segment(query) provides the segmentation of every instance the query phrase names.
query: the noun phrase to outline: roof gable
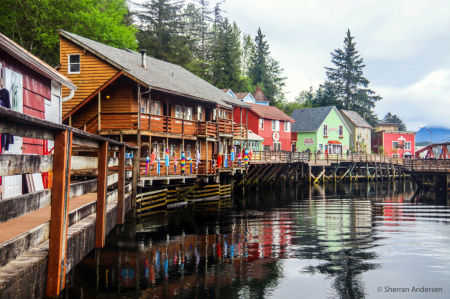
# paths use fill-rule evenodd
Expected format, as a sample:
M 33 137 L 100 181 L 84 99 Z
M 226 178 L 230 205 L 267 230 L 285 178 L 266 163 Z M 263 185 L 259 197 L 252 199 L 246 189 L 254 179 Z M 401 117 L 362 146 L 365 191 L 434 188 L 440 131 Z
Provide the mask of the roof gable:
M 292 122 L 296 121 L 290 117 L 276 107 L 272 106 L 268 106 L 257 104 L 249 103 L 252 109 L 251 112 L 255 113 L 258 116 L 262 118 L 269 119 L 280 120 Z
M 342 115 L 343 115 L 351 122 L 357 127 L 360 127 L 372 129 L 372 126 L 363 119 L 360 114 L 355 111 L 343 110 L 341 110 Z
M 214 86 L 180 66 L 153 58 L 148 56 L 146 58 L 146 68 L 141 67 L 141 62 L 142 58 L 141 54 L 127 49 L 123 50 L 108 46 L 80 36 L 61 30 L 59 30 L 61 35 L 115 66 L 131 78 L 153 89 L 174 93 L 214 103 L 224 107 L 230 107 L 228 103 L 233 103 L 238 104 L 237 101 Z M 240 103 L 241 106 L 247 106 L 243 103 Z

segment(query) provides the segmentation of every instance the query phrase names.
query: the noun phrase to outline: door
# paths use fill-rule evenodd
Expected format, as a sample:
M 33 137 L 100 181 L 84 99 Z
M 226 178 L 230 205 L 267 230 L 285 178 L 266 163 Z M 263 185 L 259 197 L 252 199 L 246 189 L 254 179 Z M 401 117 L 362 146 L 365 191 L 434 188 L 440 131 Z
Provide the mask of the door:
M 6 68 L 2 68 L 2 77 L 4 81 L 4 88 L 8 90 L 10 94 L 11 109 L 19 112 L 23 112 L 23 77 L 22 75 L 11 70 Z M 2 184 L 4 188 L 4 192 L 2 198 L 4 199 L 20 195 L 22 194 L 22 175 L 16 175 L 14 176 L 6 176 L 2 178 Z M 3 153 L 10 154 L 22 154 L 22 137 L 14 136 L 14 143 L 9 145 L 9 150 Z

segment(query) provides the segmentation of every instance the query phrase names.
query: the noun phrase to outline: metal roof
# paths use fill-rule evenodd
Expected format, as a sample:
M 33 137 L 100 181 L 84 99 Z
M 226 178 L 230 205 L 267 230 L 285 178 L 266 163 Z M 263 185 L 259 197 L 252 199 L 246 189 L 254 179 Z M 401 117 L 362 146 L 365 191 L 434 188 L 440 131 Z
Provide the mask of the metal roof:
M 372 126 L 362 117 L 357 112 L 353 111 L 345 110 L 341 110 L 341 113 L 345 115 L 356 127 L 360 127 L 372 129 Z
M 326 107 L 313 108 L 305 109 L 297 109 L 292 112 L 291 117 L 296 121 L 292 126 L 292 132 L 314 132 L 318 130 L 323 122 L 332 110 L 333 110 L 334 106 L 328 106 Z
M 0 34 L 0 48 L 2 49 L 10 55 L 18 60 L 35 71 L 73 90 L 77 90 L 77 88 L 72 81 L 41 60 L 10 39 L 1 33 Z
M 142 59 L 142 54 L 126 49 L 118 49 L 59 29 L 61 35 L 89 51 L 108 62 L 119 69 L 124 71 L 137 80 L 151 88 L 174 93 L 214 103 L 224 107 L 231 108 L 229 104 L 234 105 L 245 106 L 247 105 L 237 101 L 222 91 L 206 81 L 188 71 L 182 67 L 168 62 L 163 61 L 147 56 L 146 59 L 146 68 L 141 67 Z

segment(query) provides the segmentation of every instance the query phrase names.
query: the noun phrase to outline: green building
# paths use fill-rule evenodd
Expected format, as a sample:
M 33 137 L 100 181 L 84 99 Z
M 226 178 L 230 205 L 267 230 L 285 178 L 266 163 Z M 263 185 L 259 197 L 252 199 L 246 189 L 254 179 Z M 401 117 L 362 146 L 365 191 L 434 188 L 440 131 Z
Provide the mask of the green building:
M 335 106 L 327 106 L 329 107 L 324 107 L 305 109 L 298 109 L 294 110 L 290 117 L 296 121 L 292 125 L 292 132 L 297 132 L 297 139 L 296 146 L 298 151 L 304 151 L 308 149 L 314 152 L 319 151 L 322 153 L 346 153 L 349 148 L 350 135 L 351 131 L 339 112 Z

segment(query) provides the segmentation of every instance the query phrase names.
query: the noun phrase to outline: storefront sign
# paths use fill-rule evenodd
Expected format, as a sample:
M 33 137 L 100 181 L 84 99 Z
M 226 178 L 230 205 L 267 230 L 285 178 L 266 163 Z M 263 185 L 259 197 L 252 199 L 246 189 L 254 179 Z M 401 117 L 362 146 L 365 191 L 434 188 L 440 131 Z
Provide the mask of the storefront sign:
M 274 141 L 277 142 L 279 140 L 280 136 L 278 132 L 273 132 L 273 136 L 272 136 Z
M 313 146 L 314 144 L 314 139 L 304 139 L 304 146 Z
M 332 127 L 327 130 L 331 131 L 335 131 L 337 134 L 338 130 L 338 129 L 334 127 Z

